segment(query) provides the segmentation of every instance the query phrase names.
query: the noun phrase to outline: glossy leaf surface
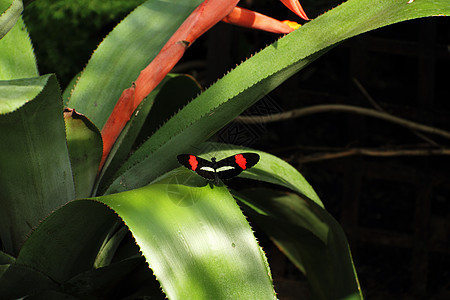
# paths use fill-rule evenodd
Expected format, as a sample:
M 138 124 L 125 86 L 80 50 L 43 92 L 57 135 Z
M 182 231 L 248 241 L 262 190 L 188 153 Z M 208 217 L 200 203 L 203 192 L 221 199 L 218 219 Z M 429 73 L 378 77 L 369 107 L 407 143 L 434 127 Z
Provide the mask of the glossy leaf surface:
M 62 116 L 62 101 L 57 80 L 52 74 L 35 78 L 0 81 L 0 188 L 1 192 L 0 203 L 0 234 L 3 245 L 8 253 L 16 255 L 30 232 L 45 217 L 51 212 L 74 198 L 74 187 L 70 162 L 66 142 L 64 123 Z
M 186 170 L 176 170 L 161 181 L 136 190 L 95 198 L 113 208 L 128 226 L 167 296 L 171 299 L 274 299 L 275 297 L 265 258 L 254 237 L 251 228 L 226 188 L 208 185 L 203 179 Z
M 8 0 L 0 0 L 0 7 L 4 7 L 5 3 L 8 8 L 5 13 L 0 16 L 0 80 L 6 80 L 22 78 L 29 78 L 38 76 L 38 71 L 32 45 L 28 33 L 21 17 L 19 16 L 22 9 L 21 1 L 16 0 L 12 1 Z M 2 36 L 3 33 L 7 35 Z

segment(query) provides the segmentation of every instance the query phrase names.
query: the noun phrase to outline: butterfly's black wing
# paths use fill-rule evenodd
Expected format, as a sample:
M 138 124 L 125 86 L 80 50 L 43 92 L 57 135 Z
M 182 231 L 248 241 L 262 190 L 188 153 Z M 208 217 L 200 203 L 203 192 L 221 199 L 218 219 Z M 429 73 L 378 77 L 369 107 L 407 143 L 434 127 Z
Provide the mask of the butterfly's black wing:
M 216 176 L 215 174 L 215 170 L 212 166 L 212 162 L 209 161 L 191 154 L 181 154 L 176 157 L 180 164 L 181 164 L 192 171 L 209 180 L 215 180 Z
M 237 154 L 233 156 L 228 157 L 217 162 L 217 167 L 216 171 L 218 178 L 223 179 L 229 179 L 240 174 L 243 171 L 247 169 L 252 167 L 257 164 L 260 158 L 258 154 L 254 153 L 240 153 L 242 154 Z

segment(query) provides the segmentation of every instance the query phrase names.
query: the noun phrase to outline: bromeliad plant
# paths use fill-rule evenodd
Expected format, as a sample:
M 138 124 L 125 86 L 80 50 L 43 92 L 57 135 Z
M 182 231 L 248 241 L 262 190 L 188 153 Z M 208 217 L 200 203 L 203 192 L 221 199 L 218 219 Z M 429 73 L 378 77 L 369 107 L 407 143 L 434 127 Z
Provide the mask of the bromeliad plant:
M 239 175 L 245 178 L 271 183 L 271 187 L 236 191 L 223 185 L 207 185 L 203 179 L 177 166 L 176 156 L 181 153 L 212 154 L 195 149 L 212 149 L 218 159 L 243 151 L 240 147 L 206 142 L 213 134 L 277 86 L 343 40 L 370 30 L 409 19 L 450 13 L 446 0 L 391 1 L 387 0 L 351 0 L 293 31 L 298 26 L 290 22 L 282 22 L 237 7 L 237 0 L 150 0 L 141 5 L 119 24 L 102 42 L 79 77 L 61 94 L 54 74 L 39 76 L 30 41 L 21 18 L 22 0 L 0 0 L 0 124 L 0 234 L 2 250 L 0 254 L 0 298 L 69 299 L 128 299 L 148 296 L 175 299 L 276 299 L 267 260 L 242 212 L 265 233 L 308 278 L 313 296 L 318 299 L 362 298 L 346 238 L 340 226 L 327 212 L 317 195 L 300 173 L 280 159 L 259 150 L 260 163 Z M 197 83 L 188 76 L 168 74 L 189 45 L 220 20 L 250 27 L 288 34 L 241 64 L 201 94 Z M 284 4 L 304 19 L 308 19 L 297 1 L 281 0 Z M 282 187 L 283 191 L 273 189 L 274 184 Z

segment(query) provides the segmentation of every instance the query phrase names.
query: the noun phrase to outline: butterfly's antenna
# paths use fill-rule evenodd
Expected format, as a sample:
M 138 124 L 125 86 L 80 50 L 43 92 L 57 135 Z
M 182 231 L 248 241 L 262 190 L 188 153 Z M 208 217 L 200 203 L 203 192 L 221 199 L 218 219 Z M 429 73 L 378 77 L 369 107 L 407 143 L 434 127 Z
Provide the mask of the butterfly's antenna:
M 202 152 L 205 152 L 204 157 L 210 160 L 212 160 L 212 158 L 216 158 L 217 150 L 217 149 L 209 144 L 208 145 L 208 146 L 202 148 Z

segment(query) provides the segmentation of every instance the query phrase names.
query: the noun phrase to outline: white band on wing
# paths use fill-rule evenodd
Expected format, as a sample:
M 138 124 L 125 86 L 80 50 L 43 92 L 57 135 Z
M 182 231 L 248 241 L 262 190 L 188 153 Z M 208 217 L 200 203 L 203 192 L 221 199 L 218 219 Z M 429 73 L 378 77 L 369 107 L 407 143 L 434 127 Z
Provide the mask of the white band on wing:
M 230 170 L 235 169 L 235 167 L 231 166 L 225 166 L 217 168 L 216 172 L 218 172 Z
M 202 167 L 201 166 L 200 170 L 211 172 L 215 172 L 215 170 L 213 168 L 206 166 Z

